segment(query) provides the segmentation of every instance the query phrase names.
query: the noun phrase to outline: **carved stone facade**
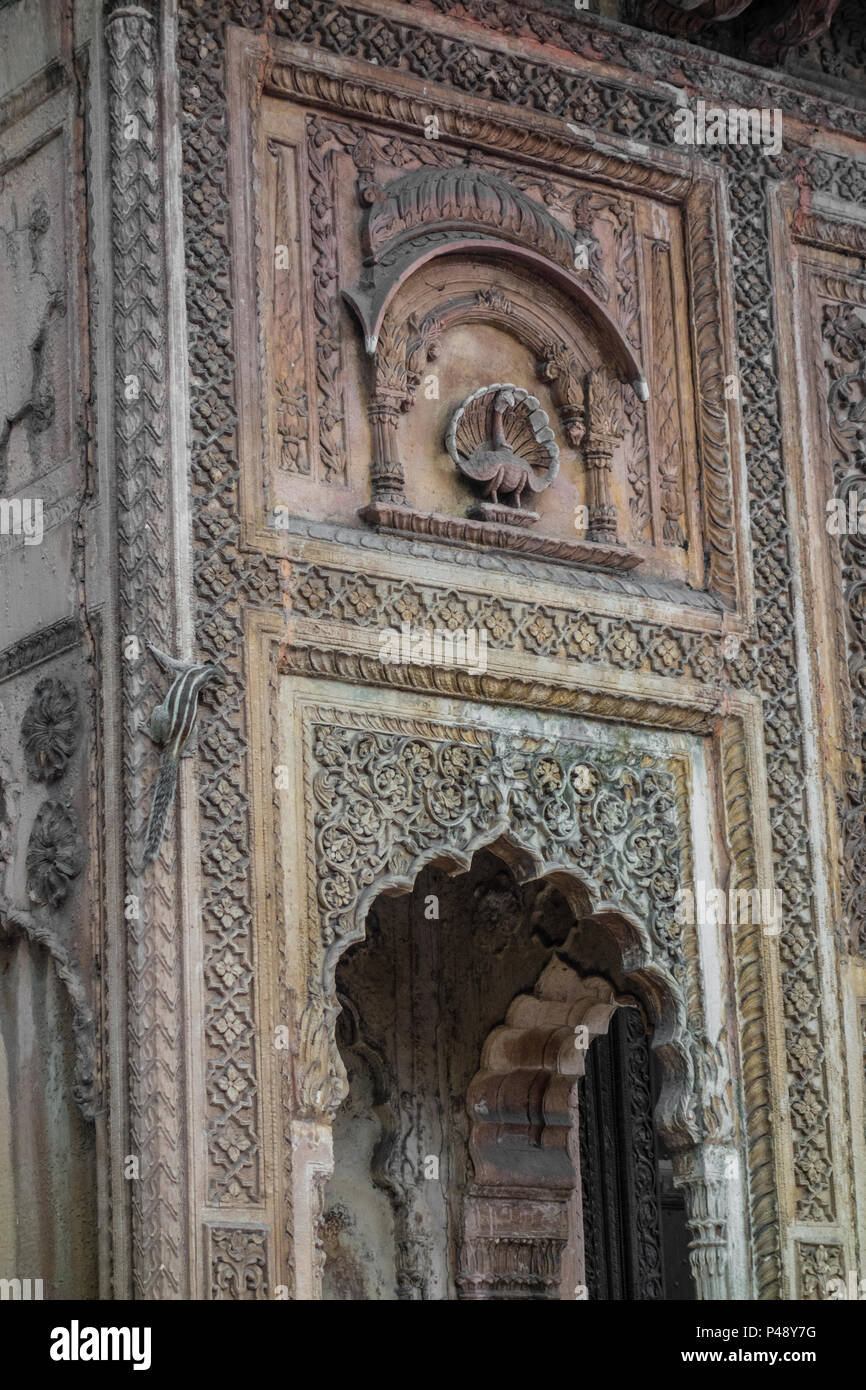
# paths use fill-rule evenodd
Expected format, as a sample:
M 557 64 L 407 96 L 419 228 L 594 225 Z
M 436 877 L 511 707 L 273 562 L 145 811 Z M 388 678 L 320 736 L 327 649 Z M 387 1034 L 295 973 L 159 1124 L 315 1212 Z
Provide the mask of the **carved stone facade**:
M 864 608 L 866 321 L 866 105 L 849 87 L 861 33 L 846 4 L 800 5 L 768 27 L 762 6 L 623 2 L 609 19 L 539 1 L 375 0 L 155 4 L 89 8 L 48 26 L 1 105 L 5 300 L 16 306 L 19 350 L 5 362 L 0 434 L 0 562 L 5 584 L 0 747 L 0 943 L 22 999 L 45 994 L 60 1021 L 40 1066 L 66 1078 L 51 1153 L 76 1139 L 82 1208 L 57 1267 L 55 1292 L 152 1299 L 821 1299 L 862 1262 L 866 1228 L 863 1037 L 866 984 L 866 615 Z M 698 103 L 779 114 L 779 137 L 684 141 L 682 117 Z M 2 1039 L 7 1070 L 30 1005 L 17 1001 Z M 17 4 L 0 8 L 0 39 L 12 34 Z

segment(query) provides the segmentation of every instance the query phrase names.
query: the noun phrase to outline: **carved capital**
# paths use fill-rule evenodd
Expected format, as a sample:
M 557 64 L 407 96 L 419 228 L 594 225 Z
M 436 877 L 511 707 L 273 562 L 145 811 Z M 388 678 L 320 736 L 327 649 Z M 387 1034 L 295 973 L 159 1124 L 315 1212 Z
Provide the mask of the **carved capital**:
M 534 1198 L 516 1194 L 477 1194 L 466 1198 L 464 1205 L 464 1235 L 456 1281 L 459 1299 L 475 1301 L 488 1300 L 552 1301 L 558 1299 L 563 1254 L 568 1238 L 568 1210 L 565 1201 L 546 1194 L 536 1194 Z
M 580 369 L 574 356 L 563 343 L 548 342 L 543 345 L 538 365 L 539 376 L 552 384 L 552 393 L 559 410 L 566 436 L 571 446 L 576 449 L 580 448 L 585 434 L 585 411 L 584 390 L 580 375 Z
M 730 1185 L 731 1160 L 736 1163 L 736 1151 L 730 1146 L 715 1145 L 683 1152 L 674 1157 L 674 1179 L 685 1195 L 687 1219 L 691 1235 L 689 1246 L 690 1266 L 698 1297 L 703 1300 L 723 1300 L 731 1297 L 728 1278 L 728 1200 Z

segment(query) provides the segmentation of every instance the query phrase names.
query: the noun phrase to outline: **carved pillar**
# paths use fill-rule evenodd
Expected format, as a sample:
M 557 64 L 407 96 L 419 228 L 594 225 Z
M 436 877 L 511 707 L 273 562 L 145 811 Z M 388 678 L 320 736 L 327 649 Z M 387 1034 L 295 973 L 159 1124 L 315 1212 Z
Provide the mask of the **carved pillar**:
M 372 501 L 406 506 L 403 468 L 397 452 L 397 429 L 400 411 L 399 401 L 388 393 L 380 392 L 368 408 L 373 444 L 370 472 L 372 487 Z
M 605 543 L 618 542 L 617 510 L 612 500 L 611 481 L 612 458 L 616 446 L 623 436 L 620 387 L 602 368 L 588 372 L 585 379 L 586 431 L 584 446 L 584 456 L 587 472 L 587 492 L 589 515 L 588 539 Z
M 319 1119 L 298 1119 L 290 1125 L 292 1153 L 292 1197 L 295 1287 L 293 1297 L 301 1302 L 321 1298 L 324 1255 L 321 1232 L 325 1187 L 333 1172 L 333 1136 L 331 1115 Z
M 700 1300 L 725 1300 L 730 1298 L 728 1232 L 728 1201 L 732 1175 L 736 1170 L 737 1157 L 735 1149 L 728 1145 L 708 1145 L 677 1154 L 674 1159 L 675 1184 L 684 1191 L 688 1224 L 692 1238 L 689 1243 L 690 1265 L 697 1295 Z
M 373 392 L 368 411 L 373 443 L 371 465 L 372 501 L 406 505 L 403 465 L 399 457 L 397 438 L 400 414 L 412 408 L 426 362 L 436 360 L 437 341 L 443 325 L 432 312 L 419 322 L 415 316 L 410 316 L 403 327 L 399 325 L 394 315 L 389 314 L 382 325 L 373 362 Z
M 408 407 L 407 392 L 406 339 L 392 315 L 388 315 L 382 325 L 373 364 L 373 394 L 368 409 L 372 439 L 372 454 L 370 468 L 372 488 L 372 501 L 406 506 L 403 469 L 398 450 L 398 425 L 401 412 Z
M 139 730 L 163 695 L 163 680 L 144 651 L 147 640 L 165 651 L 175 647 L 171 475 L 166 376 L 167 332 L 157 18 L 149 4 L 115 8 L 105 21 L 108 60 L 114 363 L 114 472 L 116 481 L 119 629 L 126 642 L 136 639 L 120 663 L 122 727 L 123 877 L 116 914 L 126 927 L 129 1134 L 120 1141 L 138 1164 L 137 1180 L 125 1183 L 132 1204 L 133 1293 L 142 1300 L 189 1297 L 187 1186 L 184 1165 L 184 998 L 174 836 L 164 836 L 156 862 L 145 869 L 143 859 L 146 826 L 156 768 L 153 748 Z M 122 1016 L 115 1003 L 114 1022 Z

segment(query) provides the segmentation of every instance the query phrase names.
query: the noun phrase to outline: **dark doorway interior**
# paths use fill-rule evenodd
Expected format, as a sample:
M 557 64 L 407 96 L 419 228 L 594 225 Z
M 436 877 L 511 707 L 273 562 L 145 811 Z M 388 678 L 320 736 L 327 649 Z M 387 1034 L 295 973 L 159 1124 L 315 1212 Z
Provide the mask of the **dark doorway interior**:
M 586 1074 L 578 1084 L 581 1183 L 586 1279 L 589 1299 L 634 1301 L 694 1299 L 694 1288 L 688 1265 L 688 1236 L 683 1195 L 672 1183 L 672 1168 L 655 1135 L 652 1116 L 660 1081 L 640 1013 L 630 1009 L 619 1009 L 612 1019 L 606 1036 L 596 1037 L 587 1055 Z

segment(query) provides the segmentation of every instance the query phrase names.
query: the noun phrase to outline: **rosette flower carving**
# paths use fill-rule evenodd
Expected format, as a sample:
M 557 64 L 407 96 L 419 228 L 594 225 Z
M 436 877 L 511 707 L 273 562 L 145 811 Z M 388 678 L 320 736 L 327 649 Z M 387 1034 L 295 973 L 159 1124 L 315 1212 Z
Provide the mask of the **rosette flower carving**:
M 27 888 L 31 901 L 57 909 L 64 903 L 69 894 L 72 882 L 80 873 L 84 864 L 85 852 L 76 817 L 61 802 L 45 801 L 39 809 L 31 832 L 26 855 Z
M 77 690 L 61 680 L 47 677 L 38 683 L 22 720 L 21 735 L 26 766 L 29 774 L 34 780 L 49 783 L 57 782 L 63 775 L 78 742 L 81 726 Z

